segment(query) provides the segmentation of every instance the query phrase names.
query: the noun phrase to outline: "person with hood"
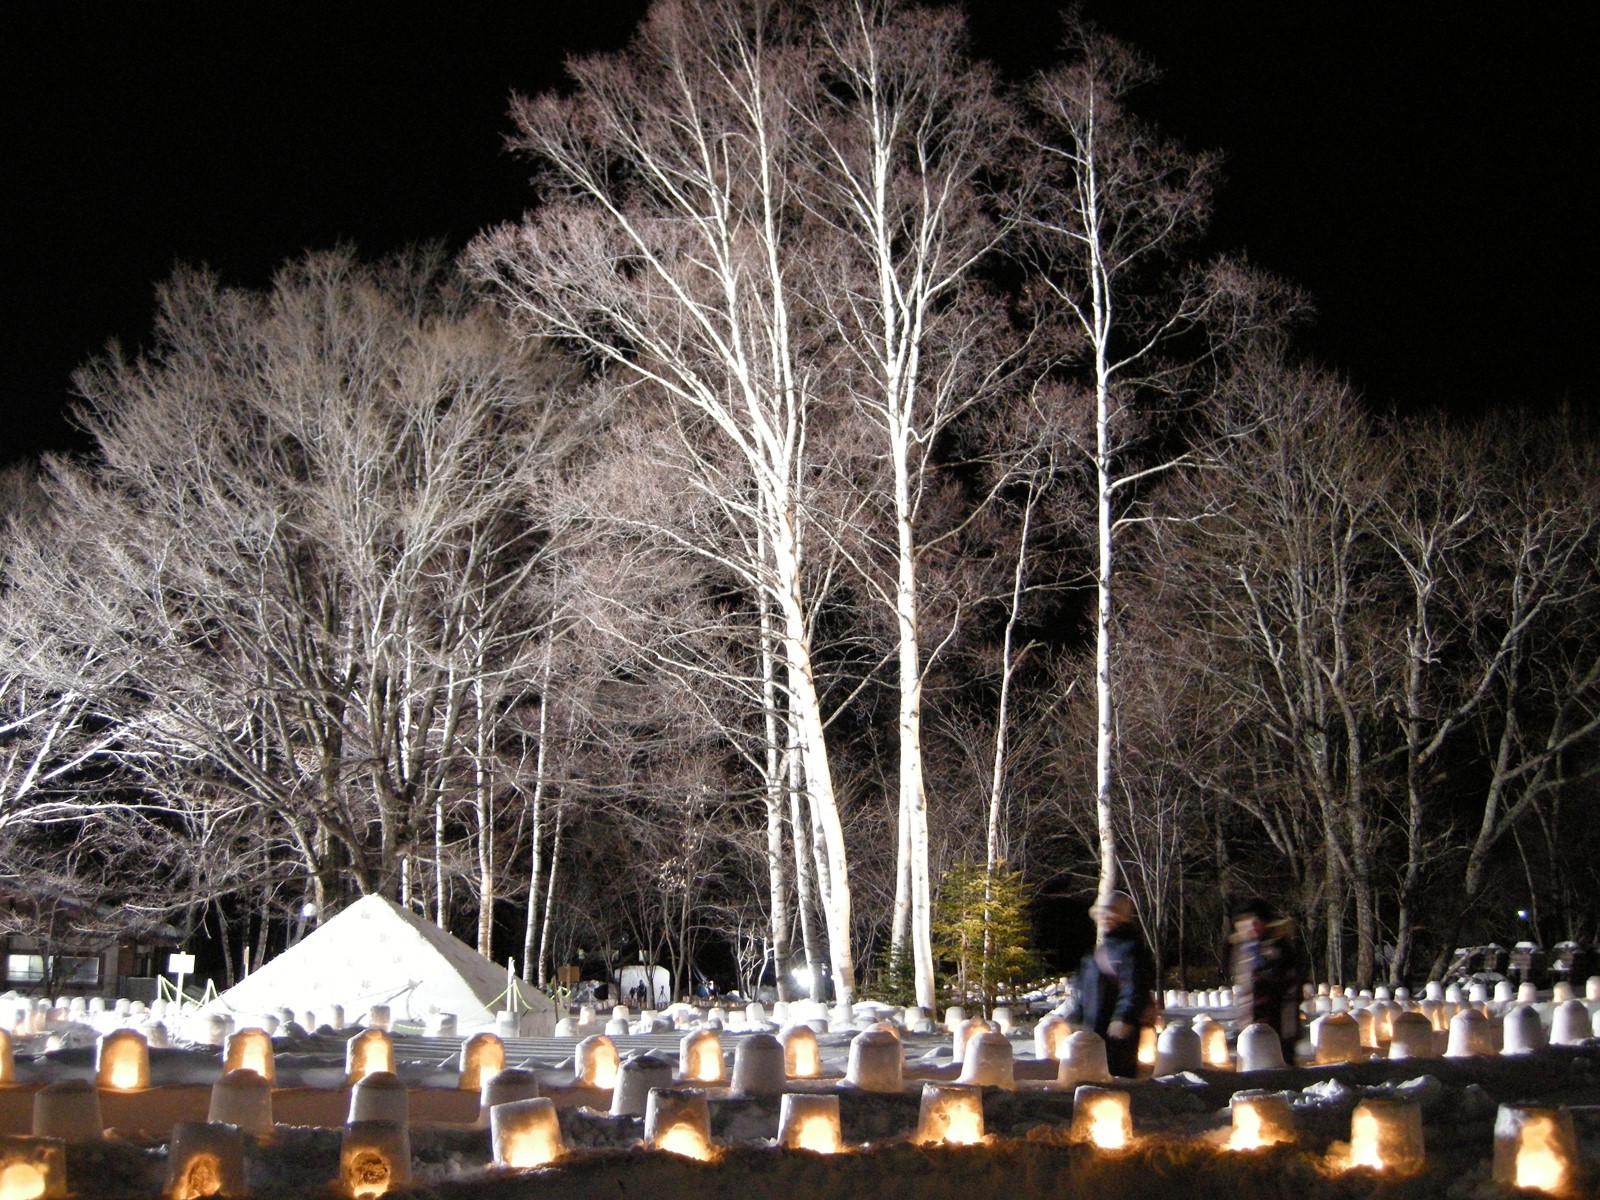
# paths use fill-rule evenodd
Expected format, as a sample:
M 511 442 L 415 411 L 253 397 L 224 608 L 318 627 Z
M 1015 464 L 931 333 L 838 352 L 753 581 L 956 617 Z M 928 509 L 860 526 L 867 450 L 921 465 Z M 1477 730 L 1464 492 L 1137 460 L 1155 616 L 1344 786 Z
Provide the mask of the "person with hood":
M 1108 1069 L 1114 1076 L 1132 1078 L 1137 1074 L 1139 1044 L 1142 1030 L 1153 1022 L 1155 1007 L 1153 997 L 1155 974 L 1153 959 L 1143 943 L 1134 924 L 1135 909 L 1131 897 L 1117 890 L 1099 897 L 1089 911 L 1098 933 L 1094 950 L 1083 958 L 1075 979 L 1074 999 L 1065 1016 L 1077 1027 L 1091 1030 L 1105 1039 Z
M 1295 940 L 1293 925 L 1267 900 L 1256 897 L 1241 907 L 1234 917 L 1233 952 L 1234 1003 L 1244 1023 L 1264 1023 L 1278 1033 L 1286 1065 L 1294 1066 L 1299 1032 L 1301 987 L 1304 973 Z

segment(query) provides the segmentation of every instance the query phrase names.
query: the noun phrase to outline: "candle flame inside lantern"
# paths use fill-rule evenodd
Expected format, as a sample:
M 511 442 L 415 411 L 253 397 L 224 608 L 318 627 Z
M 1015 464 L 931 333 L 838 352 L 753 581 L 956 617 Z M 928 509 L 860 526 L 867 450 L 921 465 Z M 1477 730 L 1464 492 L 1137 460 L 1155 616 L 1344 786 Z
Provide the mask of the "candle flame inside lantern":
M 45 1195 L 47 1183 L 44 1173 L 31 1163 L 11 1162 L 0 1171 L 0 1200 L 34 1200 Z
M 982 1109 L 971 1103 L 952 1104 L 947 1110 L 948 1125 L 944 1133 L 943 1139 L 947 1144 L 958 1145 L 969 1145 L 981 1142 L 983 1138 Z
M 1529 1119 L 1521 1132 L 1515 1163 L 1515 1187 L 1555 1192 L 1562 1191 L 1567 1185 L 1567 1165 L 1557 1141 L 1555 1124 L 1549 1117 L 1536 1116 Z
M 720 1040 L 712 1035 L 695 1040 L 690 1049 L 690 1069 L 687 1076 L 698 1082 L 716 1082 L 722 1078 L 723 1064 Z
M 837 1153 L 841 1147 L 841 1138 L 837 1120 L 824 1113 L 814 1113 L 801 1121 L 794 1135 L 794 1144 L 797 1148 L 824 1154 Z
M 544 1128 L 530 1128 L 515 1131 L 507 1140 L 504 1155 L 504 1165 L 511 1168 L 522 1169 L 541 1167 L 555 1160 L 562 1150 L 555 1132 Z
M 711 1154 L 708 1142 L 699 1130 L 691 1125 L 683 1124 L 674 1124 L 656 1136 L 654 1144 L 657 1149 L 703 1161 L 709 1160 Z
M 138 1088 L 140 1083 L 140 1070 L 138 1062 L 130 1055 L 121 1054 L 111 1063 L 108 1080 L 109 1086 L 119 1090 L 129 1090 Z
M 796 1078 L 813 1078 L 819 1075 L 821 1070 L 820 1055 L 818 1047 L 814 1040 L 795 1039 L 788 1048 L 793 1060 L 793 1067 L 789 1074 Z
M 369 1149 L 358 1152 L 351 1161 L 348 1172 L 347 1183 L 355 1200 L 368 1200 L 385 1195 L 389 1189 L 392 1177 L 390 1166 L 386 1158 L 376 1150 Z
M 1209 1067 L 1225 1068 L 1230 1065 L 1230 1061 L 1225 1030 L 1219 1023 L 1207 1022 L 1201 1034 L 1205 1061 Z
M 1111 1097 L 1095 1100 L 1090 1112 L 1089 1138 L 1096 1146 L 1105 1149 L 1120 1149 L 1126 1147 L 1128 1139 L 1123 1106 Z
M 1233 1127 L 1228 1145 L 1231 1150 L 1253 1150 L 1262 1148 L 1266 1143 L 1262 1135 L 1262 1121 L 1260 1113 L 1253 1105 L 1240 1104 L 1235 1107 L 1233 1115 Z
M 1153 1066 L 1156 1060 L 1157 1046 L 1157 1031 L 1152 1027 L 1146 1026 L 1141 1031 L 1137 1057 L 1139 1064 L 1147 1066 Z
M 1378 1116 L 1371 1111 L 1358 1108 L 1352 1117 L 1350 1152 L 1347 1163 L 1351 1167 L 1365 1167 L 1381 1171 L 1386 1165 L 1380 1149 L 1381 1126 Z
M 199 1153 L 192 1156 L 186 1165 L 179 1181 L 171 1192 L 173 1200 L 200 1200 L 220 1194 L 222 1186 L 222 1170 L 220 1161 L 214 1154 Z

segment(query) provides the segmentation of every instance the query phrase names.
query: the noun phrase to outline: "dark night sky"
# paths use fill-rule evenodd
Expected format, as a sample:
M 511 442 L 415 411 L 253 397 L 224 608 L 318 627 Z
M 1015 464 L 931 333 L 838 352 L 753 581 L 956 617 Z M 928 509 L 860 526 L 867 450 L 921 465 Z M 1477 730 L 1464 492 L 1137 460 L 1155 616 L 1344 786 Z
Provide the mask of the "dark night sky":
M 206 262 L 231 283 L 260 286 L 286 257 L 347 239 L 372 256 L 411 241 L 440 237 L 455 248 L 485 225 L 517 216 L 527 201 L 526 166 L 501 150 L 509 91 L 534 91 L 556 80 L 564 53 L 621 46 L 645 6 L 638 1 L 459 3 L 408 16 L 396 5 L 8 0 L 0 6 L 0 165 L 4 175 L 0 397 L 7 407 L 0 462 L 73 443 L 62 413 L 72 369 L 116 337 L 136 347 L 147 333 L 153 285 L 178 262 Z M 1578 325 L 1596 262 L 1579 218 L 1581 149 L 1595 112 L 1590 30 L 1570 6 L 1542 5 L 1473 25 L 1444 4 L 1293 3 L 1288 0 L 1098 0 L 1088 10 L 1159 63 L 1166 76 L 1145 98 L 1145 111 L 1190 145 L 1224 150 L 1229 184 L 1219 198 L 1214 239 L 1307 288 L 1322 314 L 1308 342 L 1380 405 L 1596 404 L 1591 372 L 1580 367 Z M 1054 3 L 971 0 L 976 47 L 1015 75 L 1042 64 L 1058 41 Z

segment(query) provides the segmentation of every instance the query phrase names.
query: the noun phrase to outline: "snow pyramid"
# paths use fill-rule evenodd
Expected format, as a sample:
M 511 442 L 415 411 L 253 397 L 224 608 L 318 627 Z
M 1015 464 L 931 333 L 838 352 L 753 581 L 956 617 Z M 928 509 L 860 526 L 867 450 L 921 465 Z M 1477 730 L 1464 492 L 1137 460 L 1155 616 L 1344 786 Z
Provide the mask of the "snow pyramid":
M 358 1020 L 374 1005 L 389 1005 L 395 1022 L 421 1025 L 431 1014 L 455 1013 L 462 1033 L 494 1028 L 494 1009 L 506 1007 L 507 971 L 429 921 L 379 895 L 367 895 L 333 917 L 315 931 L 207 1005 L 202 1012 L 254 1016 L 283 1008 L 324 1010 L 338 1003 L 352 1021 Z M 517 980 L 518 1009 L 532 1013 L 523 1031 L 528 1036 L 551 1036 L 557 1014 L 548 997 Z

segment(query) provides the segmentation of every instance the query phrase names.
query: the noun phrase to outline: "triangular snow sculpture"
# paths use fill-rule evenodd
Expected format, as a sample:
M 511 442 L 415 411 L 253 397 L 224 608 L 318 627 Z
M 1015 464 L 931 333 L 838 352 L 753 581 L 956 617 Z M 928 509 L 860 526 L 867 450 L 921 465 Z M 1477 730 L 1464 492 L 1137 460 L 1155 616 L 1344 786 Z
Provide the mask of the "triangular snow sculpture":
M 417 914 L 376 894 L 355 902 L 207 1006 L 203 1011 L 256 1016 L 282 1008 L 322 1010 L 336 1004 L 343 1007 L 348 1022 L 359 1022 L 373 1005 L 389 1005 L 393 1022 L 420 1025 L 434 1013 L 454 1013 L 461 1033 L 494 1027 L 494 1010 L 507 1008 L 508 971 Z M 552 1036 L 556 1015 L 550 999 L 516 979 L 517 1008 L 527 1013 L 524 1036 Z

